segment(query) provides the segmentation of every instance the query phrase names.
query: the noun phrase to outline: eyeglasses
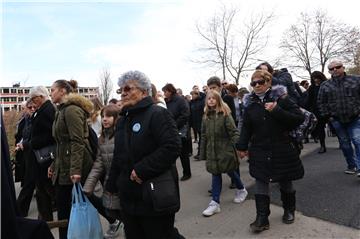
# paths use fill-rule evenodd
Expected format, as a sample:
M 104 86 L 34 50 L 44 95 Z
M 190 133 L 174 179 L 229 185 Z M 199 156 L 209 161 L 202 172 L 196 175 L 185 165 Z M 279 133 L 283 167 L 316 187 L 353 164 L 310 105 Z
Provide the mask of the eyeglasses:
M 260 85 L 264 85 L 266 81 L 264 79 L 260 79 L 262 80 L 253 81 L 249 84 L 253 87 L 255 87 L 258 83 Z
M 117 89 L 116 93 L 118 94 L 122 94 L 124 92 L 128 92 L 134 90 L 132 89 L 136 89 L 139 87 L 131 86 L 133 87 L 129 86 L 125 86 L 122 88 Z
M 228 83 L 222 83 L 223 87 L 225 85 L 228 85 Z
M 328 68 L 329 71 L 333 71 L 335 69 L 339 69 L 343 67 L 342 65 L 338 65 L 340 66 L 335 66 L 331 68 Z
M 29 106 L 26 108 L 31 109 L 36 109 L 36 107 L 34 106 Z

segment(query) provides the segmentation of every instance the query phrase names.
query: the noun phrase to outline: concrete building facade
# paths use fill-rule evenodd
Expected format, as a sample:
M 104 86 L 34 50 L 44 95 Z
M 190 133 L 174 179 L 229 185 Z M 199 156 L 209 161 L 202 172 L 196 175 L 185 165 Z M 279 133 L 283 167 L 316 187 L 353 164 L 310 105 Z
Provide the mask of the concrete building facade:
M 0 100 L 2 111 L 12 111 L 10 110 L 20 111 L 21 109 L 21 103 L 29 98 L 28 96 L 29 92 L 32 87 L 21 87 L 20 84 L 16 84 L 11 87 L 0 87 Z M 99 87 L 78 87 L 78 93 L 89 99 L 95 97 L 99 97 Z M 50 94 L 50 86 L 46 86 L 49 91 Z

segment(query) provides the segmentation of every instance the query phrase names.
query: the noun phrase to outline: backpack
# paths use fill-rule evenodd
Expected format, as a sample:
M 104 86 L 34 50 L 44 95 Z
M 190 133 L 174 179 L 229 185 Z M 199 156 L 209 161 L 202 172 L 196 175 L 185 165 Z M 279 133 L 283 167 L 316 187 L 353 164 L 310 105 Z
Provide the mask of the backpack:
M 291 137 L 293 142 L 300 152 L 302 148 L 302 141 L 305 137 L 307 135 L 312 132 L 315 128 L 317 124 L 318 121 L 316 117 L 312 112 L 308 111 L 303 108 L 300 107 L 301 110 L 305 117 L 303 123 L 293 130 L 289 132 L 290 137 Z

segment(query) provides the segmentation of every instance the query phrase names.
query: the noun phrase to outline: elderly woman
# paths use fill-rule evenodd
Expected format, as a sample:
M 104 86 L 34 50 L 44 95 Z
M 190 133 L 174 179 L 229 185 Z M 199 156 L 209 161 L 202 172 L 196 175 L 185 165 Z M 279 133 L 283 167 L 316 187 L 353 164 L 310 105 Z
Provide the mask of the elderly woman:
M 49 177 L 51 177 L 55 185 L 58 214 L 58 219 L 69 219 L 71 207 L 71 197 L 73 183 L 80 182 L 84 183 L 91 169 L 93 164 L 91 147 L 88 139 L 89 135 L 89 131 L 87 123 L 88 118 L 93 109 L 92 103 L 87 99 L 80 95 L 72 93 L 76 91 L 77 87 L 77 82 L 73 80 L 69 81 L 63 80 L 56 80 L 51 87 L 51 97 L 53 102 L 59 106 L 55 118 L 52 131 L 57 144 L 57 152 L 55 161 L 49 169 Z M 67 227 L 63 228 L 59 228 L 60 239 L 67 238 Z
M 269 224 L 268 217 L 270 213 L 269 183 L 273 182 L 279 182 L 284 211 L 283 222 L 288 224 L 294 222 L 295 202 L 295 191 L 293 188 L 292 181 L 303 177 L 304 170 L 297 151 L 293 144 L 288 132 L 298 126 L 304 121 L 304 117 L 298 106 L 290 100 L 286 92 L 286 88 L 282 86 L 277 86 L 271 87 L 271 82 L 272 78 L 271 74 L 263 70 L 256 70 L 251 77 L 251 85 L 253 88 L 253 93 L 249 94 L 244 97 L 244 105 L 245 109 L 244 114 L 243 124 L 239 141 L 236 147 L 240 151 L 240 159 L 248 155 L 249 159 L 249 169 L 251 176 L 256 179 L 255 190 L 255 197 L 257 214 L 256 219 L 250 226 L 252 232 L 259 232 L 269 229 Z
M 32 114 L 31 121 L 30 143 L 32 150 L 38 150 L 56 143 L 52 135 L 52 126 L 55 114 L 55 108 L 49 99 L 47 87 L 41 86 L 32 87 L 29 93 L 29 97 L 36 108 L 36 111 Z M 51 163 L 50 161 L 40 165 L 35 159 L 32 173 L 36 176 L 36 191 L 37 205 L 40 218 L 47 221 L 53 221 L 52 204 L 53 186 L 47 176 L 47 169 Z
M 172 169 L 174 184 L 174 190 L 178 190 L 178 182 L 175 162 L 180 152 L 180 140 L 175 123 L 168 111 L 162 107 L 155 105 L 151 97 L 151 83 L 147 76 L 141 72 L 137 71 L 130 71 L 123 74 L 119 79 L 118 84 L 120 87 L 121 97 L 123 105 L 120 118 L 117 124 L 115 136 L 115 146 L 114 155 L 109 177 L 106 186 L 107 191 L 111 193 L 119 192 L 121 206 L 123 210 L 125 235 L 127 239 L 150 238 L 176 238 L 174 226 L 175 213 L 179 208 L 171 210 L 160 212 L 155 209 L 152 201 L 143 194 L 143 184 L 147 185 L 146 182 Z

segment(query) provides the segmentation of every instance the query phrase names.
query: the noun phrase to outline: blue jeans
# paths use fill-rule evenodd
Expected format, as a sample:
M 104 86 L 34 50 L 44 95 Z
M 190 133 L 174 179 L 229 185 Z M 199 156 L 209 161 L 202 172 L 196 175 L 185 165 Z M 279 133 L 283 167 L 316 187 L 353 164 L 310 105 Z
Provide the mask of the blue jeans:
M 212 200 L 218 203 L 220 203 L 220 197 L 222 186 L 222 174 L 213 174 L 212 177 Z M 244 187 L 239 175 L 236 171 L 232 171 L 227 173 L 232 180 L 233 180 L 235 184 L 237 189 L 244 189 Z
M 344 155 L 349 169 L 357 168 L 359 171 L 360 167 L 360 117 L 352 122 L 344 124 L 339 122 L 335 120 L 331 122 L 331 123 L 336 131 L 339 140 L 340 146 Z M 352 143 L 355 147 L 353 149 Z

